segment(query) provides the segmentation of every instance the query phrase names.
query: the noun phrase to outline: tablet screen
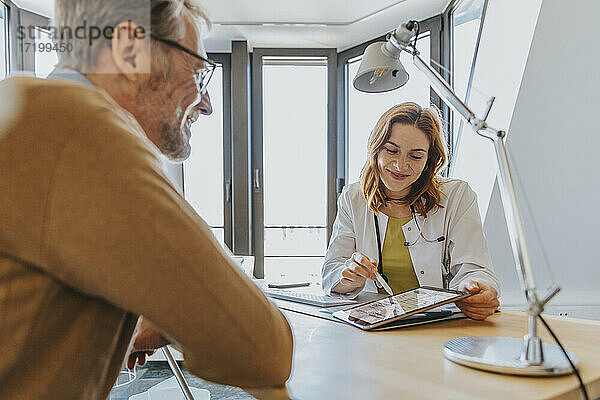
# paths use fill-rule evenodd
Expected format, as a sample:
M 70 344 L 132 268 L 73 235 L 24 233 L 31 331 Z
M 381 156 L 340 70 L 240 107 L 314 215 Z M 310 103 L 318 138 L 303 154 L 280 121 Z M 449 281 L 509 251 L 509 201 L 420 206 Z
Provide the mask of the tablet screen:
M 399 319 L 444 304 L 458 300 L 468 295 L 459 291 L 422 287 L 410 291 L 401 293 L 379 300 L 358 306 L 347 310 L 339 311 L 333 314 L 336 317 L 359 327 L 364 328 L 370 328 Z

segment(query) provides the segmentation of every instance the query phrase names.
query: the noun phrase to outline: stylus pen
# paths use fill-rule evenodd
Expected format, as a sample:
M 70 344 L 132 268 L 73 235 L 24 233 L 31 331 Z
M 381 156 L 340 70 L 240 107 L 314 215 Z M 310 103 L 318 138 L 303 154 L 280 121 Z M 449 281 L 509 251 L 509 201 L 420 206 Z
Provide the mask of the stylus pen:
M 443 309 L 439 311 L 427 311 L 413 315 L 413 317 L 439 317 L 443 316 L 452 315 L 453 313 L 451 310 L 447 309 Z
M 387 283 L 379 273 L 380 272 L 376 272 L 376 275 L 377 281 L 384 289 L 389 295 L 393 295 L 393 292 L 389 285 Z

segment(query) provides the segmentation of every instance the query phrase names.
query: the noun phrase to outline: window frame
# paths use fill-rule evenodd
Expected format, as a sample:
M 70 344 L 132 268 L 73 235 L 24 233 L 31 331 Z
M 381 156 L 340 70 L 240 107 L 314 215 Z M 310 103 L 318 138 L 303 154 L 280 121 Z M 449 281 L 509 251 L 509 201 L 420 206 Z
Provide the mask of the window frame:
M 444 26 L 448 28 L 443 30 L 443 34 L 445 45 L 444 51 L 447 55 L 448 66 L 446 66 L 451 72 L 449 78 L 446 78 L 454 90 L 454 33 L 453 24 L 455 11 L 460 7 L 464 0 L 452 0 L 441 15 Z M 453 131 L 449 138 L 452 143 L 452 155 L 448 160 L 448 175 L 452 174 L 455 160 L 454 156 L 458 150 L 461 135 L 464 128 L 464 120 L 449 109 L 449 116 L 448 123 L 449 131 Z M 481 19 L 476 40 L 467 86 L 464 102 L 468 104 L 470 96 L 474 71 L 475 67 L 486 14 L 488 7 L 489 0 L 483 0 L 484 2 L 482 10 Z M 458 132 L 454 132 L 454 118 L 460 118 L 460 123 Z
M 18 39 L 14 32 L 17 32 L 18 27 L 21 20 L 21 9 L 10 0 L 0 0 L 1 3 L 6 7 L 7 29 L 7 41 L 8 47 L 7 51 L 8 61 L 7 78 L 11 72 L 22 70 L 23 60 L 23 55 L 21 50 L 23 41 Z
M 4 32 L 5 44 L 4 42 L 5 50 L 5 61 L 4 65 L 5 71 L 5 77 L 9 77 L 11 69 L 10 65 L 11 59 L 10 45 L 11 35 L 9 36 L 10 29 L 9 7 L 2 1 L 0 1 L 0 5 L 3 9 L 4 15 Z
M 44 30 L 50 25 L 50 19 L 35 13 L 21 9 L 19 11 L 20 16 L 19 19 L 21 25 L 27 27 L 31 25 Z M 30 72 L 35 76 L 35 52 L 31 51 L 26 52 L 25 49 L 23 40 L 18 40 L 19 44 L 18 43 L 21 62 L 21 70 Z
M 337 133 L 337 90 L 336 86 L 337 74 L 337 50 L 329 48 L 255 48 L 252 54 L 251 91 L 251 147 L 250 152 L 251 166 L 249 187 L 251 199 L 251 250 L 255 258 L 254 274 L 256 278 L 264 278 L 264 221 L 263 156 L 263 56 L 305 57 L 318 56 L 327 58 L 328 89 L 327 94 L 327 148 L 326 153 L 327 175 L 327 216 L 326 227 L 328 241 L 331 235 L 332 226 L 337 212 L 336 201 L 337 155 L 336 141 Z

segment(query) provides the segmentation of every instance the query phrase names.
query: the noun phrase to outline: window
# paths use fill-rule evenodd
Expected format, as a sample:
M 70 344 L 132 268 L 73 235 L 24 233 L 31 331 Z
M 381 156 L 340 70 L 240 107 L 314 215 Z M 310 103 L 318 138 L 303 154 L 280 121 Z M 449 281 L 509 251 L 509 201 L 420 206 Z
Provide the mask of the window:
M 382 93 L 366 93 L 356 90 L 352 83 L 360 65 L 361 56 L 348 60 L 346 65 L 347 77 L 347 138 L 347 183 L 358 182 L 361 169 L 367 158 L 367 144 L 370 133 L 380 116 L 392 106 L 405 101 L 413 101 L 424 107 L 428 107 L 430 103 L 430 86 L 426 76 L 414 66 L 411 56 L 407 53 L 402 53 L 401 62 L 411 77 L 406 85 L 398 90 Z M 430 61 L 430 36 L 426 34 L 417 41 L 417 47 L 425 63 Z
M 514 19 L 515 7 L 511 2 L 488 2 L 485 11 L 484 22 L 472 75 L 471 94 L 468 98 L 468 104 L 476 115 L 482 116 L 490 96 L 496 96 L 496 100 L 487 121 L 492 126 L 499 129 L 509 128 L 527 59 L 542 0 L 523 2 L 518 12 L 518 18 Z M 484 221 L 497 174 L 496 157 L 493 146 L 489 140 L 481 137 L 463 128 L 463 134 L 459 137 L 452 167 L 452 177 L 467 181 L 477 194 L 480 212 Z M 506 21 L 513 18 L 511 29 L 506 30 Z M 501 57 L 502 62 L 498 62 L 500 55 L 511 55 Z
M 336 105 L 329 89 L 335 80 L 335 75 L 329 67 L 335 58 L 335 49 L 254 49 L 253 64 L 252 192 L 252 251 L 256 258 L 255 276 L 273 280 L 303 280 L 320 281 L 320 272 L 327 245 L 327 236 L 335 205 L 335 148 L 332 144 L 335 136 L 335 113 Z
M 5 79 L 9 72 L 8 63 L 9 62 L 8 55 L 9 44 L 8 37 L 8 30 L 7 7 L 0 2 L 0 80 Z
M 476 55 L 476 46 L 485 0 L 465 0 L 460 3 L 456 9 L 452 12 L 452 16 L 453 66 L 452 68 L 454 89 L 459 98 L 467 102 L 471 91 L 472 71 Z M 454 146 L 457 145 L 464 123 L 463 119 L 458 115 L 454 115 L 453 120 L 453 132 Z
M 292 276 L 302 279 L 319 276 L 326 245 L 327 201 L 326 151 L 327 145 L 327 58 L 319 57 L 290 60 L 274 57 L 265 57 L 263 63 L 263 164 L 264 206 L 264 259 L 265 278 L 275 280 Z M 312 194 L 302 197 L 299 192 Z
M 53 44 L 50 33 L 39 28 L 36 28 L 35 41 L 35 49 L 34 53 L 35 61 L 35 75 L 39 78 L 46 78 L 51 73 L 58 61 L 57 51 L 52 50 Z
M 216 238 L 220 243 L 225 244 L 225 212 L 226 206 L 224 196 L 224 141 L 226 137 L 224 126 L 225 104 L 223 96 L 224 92 L 224 65 L 220 63 L 215 70 L 208 89 L 213 109 L 213 113 L 209 116 L 202 115 L 193 125 L 191 142 L 192 150 L 190 157 L 183 163 L 183 177 L 185 198 L 202 218 L 207 222 Z

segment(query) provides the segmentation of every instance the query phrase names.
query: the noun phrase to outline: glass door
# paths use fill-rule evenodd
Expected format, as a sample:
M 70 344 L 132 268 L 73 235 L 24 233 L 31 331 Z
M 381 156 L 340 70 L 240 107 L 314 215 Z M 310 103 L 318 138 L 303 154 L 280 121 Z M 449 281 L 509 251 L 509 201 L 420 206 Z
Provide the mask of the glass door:
M 320 281 L 320 272 L 328 238 L 331 201 L 335 202 L 334 183 L 335 168 L 330 168 L 332 154 L 328 151 L 331 137 L 335 137 L 335 132 L 330 132 L 329 116 L 331 111 L 329 97 L 330 74 L 328 57 L 324 55 L 266 55 L 259 52 L 260 66 L 261 95 L 261 111 L 260 129 L 252 129 L 252 167 L 253 253 L 256 257 L 255 274 L 272 281 Z
M 230 86 L 228 76 L 230 70 L 229 65 L 229 58 L 219 54 L 211 55 L 218 63 L 208 88 L 213 110 L 212 114 L 208 116 L 202 114 L 192 126 L 192 136 L 191 141 L 192 151 L 190 156 L 183 164 L 183 191 L 186 199 L 194 208 L 199 215 L 205 220 L 220 243 L 231 247 L 231 227 L 229 223 L 231 210 L 231 168 L 227 165 L 231 163 L 229 111 L 229 96 Z

